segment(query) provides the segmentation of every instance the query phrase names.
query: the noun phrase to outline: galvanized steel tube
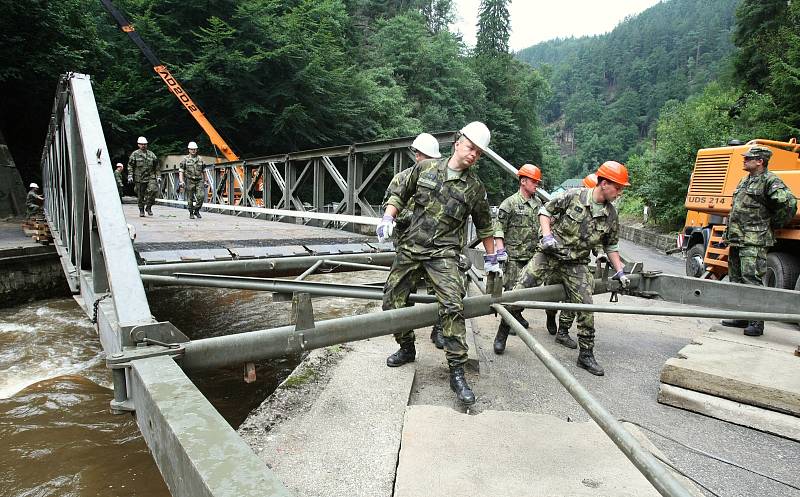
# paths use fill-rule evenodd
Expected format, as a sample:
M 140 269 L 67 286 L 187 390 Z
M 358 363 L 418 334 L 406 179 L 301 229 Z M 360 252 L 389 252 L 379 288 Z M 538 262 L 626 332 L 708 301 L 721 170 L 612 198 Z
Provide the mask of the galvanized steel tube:
M 491 306 L 517 334 L 575 399 L 649 481 L 663 497 L 692 497 L 690 492 L 647 450 L 643 448 L 637 440 L 589 393 L 566 368 L 541 345 L 532 336 L 527 329 L 522 327 L 512 315 L 503 306 L 495 304 Z

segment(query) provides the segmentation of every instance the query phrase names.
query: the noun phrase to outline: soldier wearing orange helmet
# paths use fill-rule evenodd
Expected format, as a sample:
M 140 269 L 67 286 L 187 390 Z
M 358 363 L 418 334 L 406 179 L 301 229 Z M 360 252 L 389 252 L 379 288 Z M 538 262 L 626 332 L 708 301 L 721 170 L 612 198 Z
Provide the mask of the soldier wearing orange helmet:
M 539 251 L 520 276 L 515 289 L 537 286 L 546 280 L 550 284 L 561 282 L 564 286 L 568 302 L 592 304 L 593 278 L 588 266 L 592 249 L 602 247 L 616 271 L 614 278 L 619 280 L 624 288 L 631 283 L 623 270 L 623 264 L 619 255 L 619 226 L 617 212 L 612 202 L 617 199 L 625 187 L 630 185 L 628 172 L 624 165 L 614 161 L 606 161 L 597 170 L 597 186 L 591 189 L 575 189 L 549 201 L 538 211 L 542 236 Z M 561 315 L 555 341 L 571 349 L 580 348 L 577 365 L 595 375 L 602 376 L 605 372 L 595 359 L 593 352 L 595 331 L 593 312 L 577 312 L 578 344 L 569 335 L 569 323 L 564 323 L 565 315 Z
M 501 203 L 495 224 L 495 246 L 499 260 L 505 262 L 504 275 L 504 288 L 509 291 L 515 284 L 518 276 L 536 252 L 539 235 L 539 227 L 538 212 L 542 204 L 535 194 L 541 179 L 541 171 L 536 165 L 525 164 L 516 172 L 519 179 L 519 190 Z M 505 350 L 507 338 L 511 331 L 509 326 L 501 320 L 494 343 L 494 352 L 501 355 Z M 513 314 L 523 327 L 528 327 L 528 322 L 523 318 L 521 310 L 514 310 Z

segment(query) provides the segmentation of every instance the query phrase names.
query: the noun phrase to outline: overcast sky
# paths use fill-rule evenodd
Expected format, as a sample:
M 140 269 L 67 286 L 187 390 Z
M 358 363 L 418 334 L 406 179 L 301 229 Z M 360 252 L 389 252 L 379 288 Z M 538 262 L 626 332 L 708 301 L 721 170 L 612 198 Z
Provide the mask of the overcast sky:
M 513 51 L 518 51 L 540 42 L 556 38 L 601 34 L 610 31 L 627 16 L 637 14 L 651 6 L 657 4 L 659 0 L 512 0 L 510 4 L 511 27 L 510 46 Z M 475 43 L 475 36 L 480 0 L 455 0 L 457 21 L 451 30 L 463 33 L 465 42 L 472 47 Z

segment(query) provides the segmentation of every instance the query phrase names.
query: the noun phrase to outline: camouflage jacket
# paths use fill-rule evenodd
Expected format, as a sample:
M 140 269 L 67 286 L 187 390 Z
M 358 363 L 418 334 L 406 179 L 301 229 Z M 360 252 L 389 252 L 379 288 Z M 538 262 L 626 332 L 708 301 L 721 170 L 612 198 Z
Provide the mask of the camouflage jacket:
M 400 211 L 413 200 L 413 215 L 399 248 L 410 255 L 428 258 L 437 257 L 454 257 L 460 253 L 465 242 L 465 226 L 470 214 L 476 227 L 478 237 L 482 239 L 493 236 L 493 225 L 485 188 L 472 168 L 462 171 L 459 177 L 448 179 L 447 158 L 420 161 L 412 169 L 405 181 L 391 188 L 386 205 L 392 205 Z
M 146 182 L 157 179 L 158 167 L 158 160 L 155 154 L 151 150 L 144 151 L 137 149 L 131 153 L 128 163 L 129 174 L 133 176 L 135 182 Z
M 527 261 L 531 259 L 537 250 L 540 229 L 538 215 L 542 205 L 540 200 L 534 196 L 526 200 L 519 191 L 502 201 L 500 205 L 495 226 L 494 238 L 503 238 L 506 250 L 510 260 Z
M 203 172 L 205 165 L 202 159 L 198 156 L 185 155 L 179 164 L 179 168 L 184 174 L 184 178 L 197 181 L 203 179 Z
M 38 207 L 42 205 L 43 197 L 35 192 L 32 188 L 27 194 L 26 199 L 26 207 Z
M 115 168 L 113 172 L 114 174 L 115 180 L 119 188 L 123 186 L 122 173 L 116 169 Z
M 734 191 L 725 239 L 731 246 L 752 246 L 769 247 L 775 244 L 773 229 L 782 227 L 793 218 L 797 210 L 797 202 L 792 192 L 777 175 L 768 170 L 763 173 L 755 176 L 749 175 L 742 179 Z
M 540 214 L 551 217 L 551 230 L 559 245 L 554 257 L 565 262 L 585 264 L 589 262 L 592 249 L 603 247 L 606 253 L 618 251 L 619 235 L 619 227 L 616 209 L 611 203 L 597 204 L 592 200 L 592 189 L 573 189 L 558 197 L 551 200 L 540 209 Z
M 412 197 L 399 213 L 395 220 L 396 224 L 394 230 L 395 245 L 399 245 L 403 236 L 410 224 L 414 209 L 414 203 Z M 395 175 L 387 188 L 382 204 L 384 209 L 391 195 L 391 191 L 398 189 L 400 185 L 406 182 L 414 167 L 410 167 L 400 172 Z

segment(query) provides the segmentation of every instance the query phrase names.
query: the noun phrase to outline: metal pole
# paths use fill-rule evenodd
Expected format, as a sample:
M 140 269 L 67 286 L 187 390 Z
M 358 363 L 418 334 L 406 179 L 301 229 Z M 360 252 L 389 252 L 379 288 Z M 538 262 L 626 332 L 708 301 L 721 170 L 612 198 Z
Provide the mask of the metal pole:
M 295 281 L 301 281 L 311 274 L 312 274 L 326 261 L 322 260 L 320 260 L 316 262 L 299 276 L 295 278 Z
M 643 448 L 635 438 L 586 390 L 568 370 L 539 343 L 532 336 L 527 329 L 523 328 L 509 312 L 503 306 L 495 304 L 491 306 L 517 334 L 602 429 L 657 490 L 664 497 L 691 497 L 691 493 L 679 483 L 671 473 L 650 452 Z
M 800 314 L 771 313 L 736 311 L 730 311 L 714 309 L 650 308 L 644 308 L 632 306 L 613 305 L 565 303 L 555 303 L 532 301 L 521 301 L 514 304 L 518 306 L 532 309 L 559 310 L 612 313 L 687 317 L 732 319 L 752 321 L 765 321 L 800 322 Z
M 138 267 L 141 274 L 169 274 L 181 272 L 217 274 L 284 274 L 298 271 L 302 272 L 319 260 L 324 260 L 338 263 L 347 262 L 373 264 L 383 266 L 391 265 L 395 256 L 395 252 L 376 252 L 374 253 L 348 254 L 317 256 L 278 257 L 261 259 L 241 259 L 230 261 L 218 261 L 162 264 L 142 265 Z
M 285 293 L 302 292 L 314 295 L 377 300 L 383 300 L 383 291 L 372 286 L 353 284 L 342 284 L 323 282 L 314 282 L 235 276 L 176 273 L 172 275 L 141 275 L 142 282 L 159 285 L 175 285 L 241 289 Z M 411 294 L 409 300 L 414 303 L 421 302 L 426 303 L 435 302 L 436 298 L 431 295 Z
M 316 322 L 314 329 L 295 330 L 293 325 L 196 340 L 184 344 L 182 366 L 188 370 L 214 368 L 266 359 L 273 359 L 323 347 L 396 333 L 401 330 L 422 328 L 438 322 L 438 303 L 428 303 L 410 307 Z M 506 292 L 499 300 L 487 295 L 464 298 L 464 318 L 470 318 L 492 313 L 491 304 L 501 301 L 512 302 L 531 298 L 556 301 L 565 298 L 565 293 L 562 285 L 550 285 L 541 287 Z M 603 286 L 596 283 L 595 290 L 605 291 Z M 417 295 L 418 298 L 431 297 L 424 295 Z M 286 282 L 293 285 L 299 282 Z
M 327 265 L 332 265 L 336 266 L 347 267 L 356 269 L 371 270 L 388 271 L 392 268 L 390 266 L 376 265 L 357 263 L 342 261 L 337 261 L 326 259 L 323 262 Z

